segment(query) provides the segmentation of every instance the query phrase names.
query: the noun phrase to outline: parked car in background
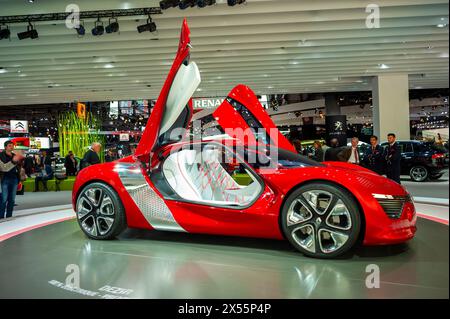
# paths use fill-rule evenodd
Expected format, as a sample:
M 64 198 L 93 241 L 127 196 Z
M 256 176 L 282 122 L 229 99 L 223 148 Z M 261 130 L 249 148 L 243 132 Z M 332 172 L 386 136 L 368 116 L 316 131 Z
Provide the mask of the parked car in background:
M 56 158 L 54 163 L 55 163 L 53 168 L 54 172 L 60 174 L 64 174 L 66 173 L 66 169 L 64 165 L 65 161 L 65 159 L 60 157 L 58 158 Z
M 413 181 L 420 182 L 428 180 L 436 180 L 442 177 L 444 169 L 448 168 L 448 161 L 445 160 L 448 156 L 446 149 L 435 145 L 431 142 L 416 141 L 412 140 L 408 141 L 403 140 L 398 142 L 401 150 L 401 175 L 409 175 Z M 381 144 L 384 148 L 389 144 L 385 142 Z

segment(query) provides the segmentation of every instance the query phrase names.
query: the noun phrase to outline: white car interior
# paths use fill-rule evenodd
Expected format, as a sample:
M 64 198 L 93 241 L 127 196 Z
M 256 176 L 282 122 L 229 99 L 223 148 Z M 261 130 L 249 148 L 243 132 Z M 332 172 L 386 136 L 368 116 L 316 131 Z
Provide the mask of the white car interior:
M 206 148 L 202 151 L 192 150 L 182 150 L 172 154 L 166 159 L 163 165 L 163 171 L 166 178 L 171 187 L 176 191 L 178 195 L 184 199 L 196 202 L 203 202 L 214 205 L 241 206 L 246 206 L 255 200 L 262 190 L 262 186 L 252 173 L 246 170 L 246 173 L 251 177 L 252 181 L 249 185 L 239 185 L 221 164 L 221 150 L 218 146 L 211 148 Z
M 187 66 L 183 64 L 180 67 L 175 77 L 168 95 L 165 109 L 159 133 L 160 136 L 169 130 L 179 117 L 182 112 L 197 89 L 201 82 L 201 76 L 198 67 L 195 62 L 190 62 Z

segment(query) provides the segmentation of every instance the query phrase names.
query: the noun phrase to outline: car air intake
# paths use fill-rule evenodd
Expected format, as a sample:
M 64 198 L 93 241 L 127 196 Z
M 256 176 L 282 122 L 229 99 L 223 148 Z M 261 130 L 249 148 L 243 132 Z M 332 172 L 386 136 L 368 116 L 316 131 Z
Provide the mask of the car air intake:
M 380 204 L 389 218 L 394 219 L 398 219 L 401 217 L 404 205 L 406 202 L 411 201 L 411 199 L 410 195 L 406 195 L 408 196 L 394 196 L 391 198 L 377 198 L 378 203 Z

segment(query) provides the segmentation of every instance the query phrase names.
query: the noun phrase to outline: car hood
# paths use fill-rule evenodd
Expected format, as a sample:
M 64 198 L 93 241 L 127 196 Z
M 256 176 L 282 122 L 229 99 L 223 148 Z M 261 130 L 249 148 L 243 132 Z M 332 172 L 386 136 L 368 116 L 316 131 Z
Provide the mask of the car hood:
M 352 192 L 357 198 L 362 198 L 368 194 L 380 194 L 398 196 L 404 196 L 409 193 L 399 184 L 393 181 L 364 168 L 352 164 L 329 162 L 325 162 L 324 165 L 299 168 L 292 168 L 272 170 L 267 170 L 261 169 L 257 172 L 274 188 L 280 189 L 285 194 L 298 185 L 308 182 L 318 181 L 338 184 Z

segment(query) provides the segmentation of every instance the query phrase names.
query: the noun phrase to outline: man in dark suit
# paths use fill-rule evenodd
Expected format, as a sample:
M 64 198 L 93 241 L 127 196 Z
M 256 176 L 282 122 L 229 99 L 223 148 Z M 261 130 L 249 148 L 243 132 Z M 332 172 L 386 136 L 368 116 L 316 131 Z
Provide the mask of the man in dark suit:
M 385 151 L 386 169 L 386 174 L 388 178 L 400 184 L 401 158 L 401 151 L 396 141 L 396 136 L 393 132 L 388 135 L 388 142 L 389 144 Z
M 82 160 L 82 166 L 81 164 L 80 170 L 91 165 L 99 164 L 100 162 L 100 158 L 98 154 L 100 153 L 101 148 L 101 144 L 97 142 L 94 142 L 89 149 L 84 155 L 84 156 Z
M 69 176 L 75 176 L 77 172 L 77 161 L 72 151 L 69 151 L 67 156 L 65 158 L 64 166 L 66 169 L 66 175 Z
M 365 157 L 364 166 L 373 171 L 381 175 L 384 173 L 384 162 L 383 153 L 384 153 L 383 149 L 378 143 L 378 137 L 374 135 L 370 137 L 370 142 L 371 146 L 366 152 Z
M 339 147 L 339 143 L 338 139 L 334 138 L 330 141 L 330 148 L 327 149 L 325 153 L 325 161 L 339 161 L 338 154 L 343 150 Z

